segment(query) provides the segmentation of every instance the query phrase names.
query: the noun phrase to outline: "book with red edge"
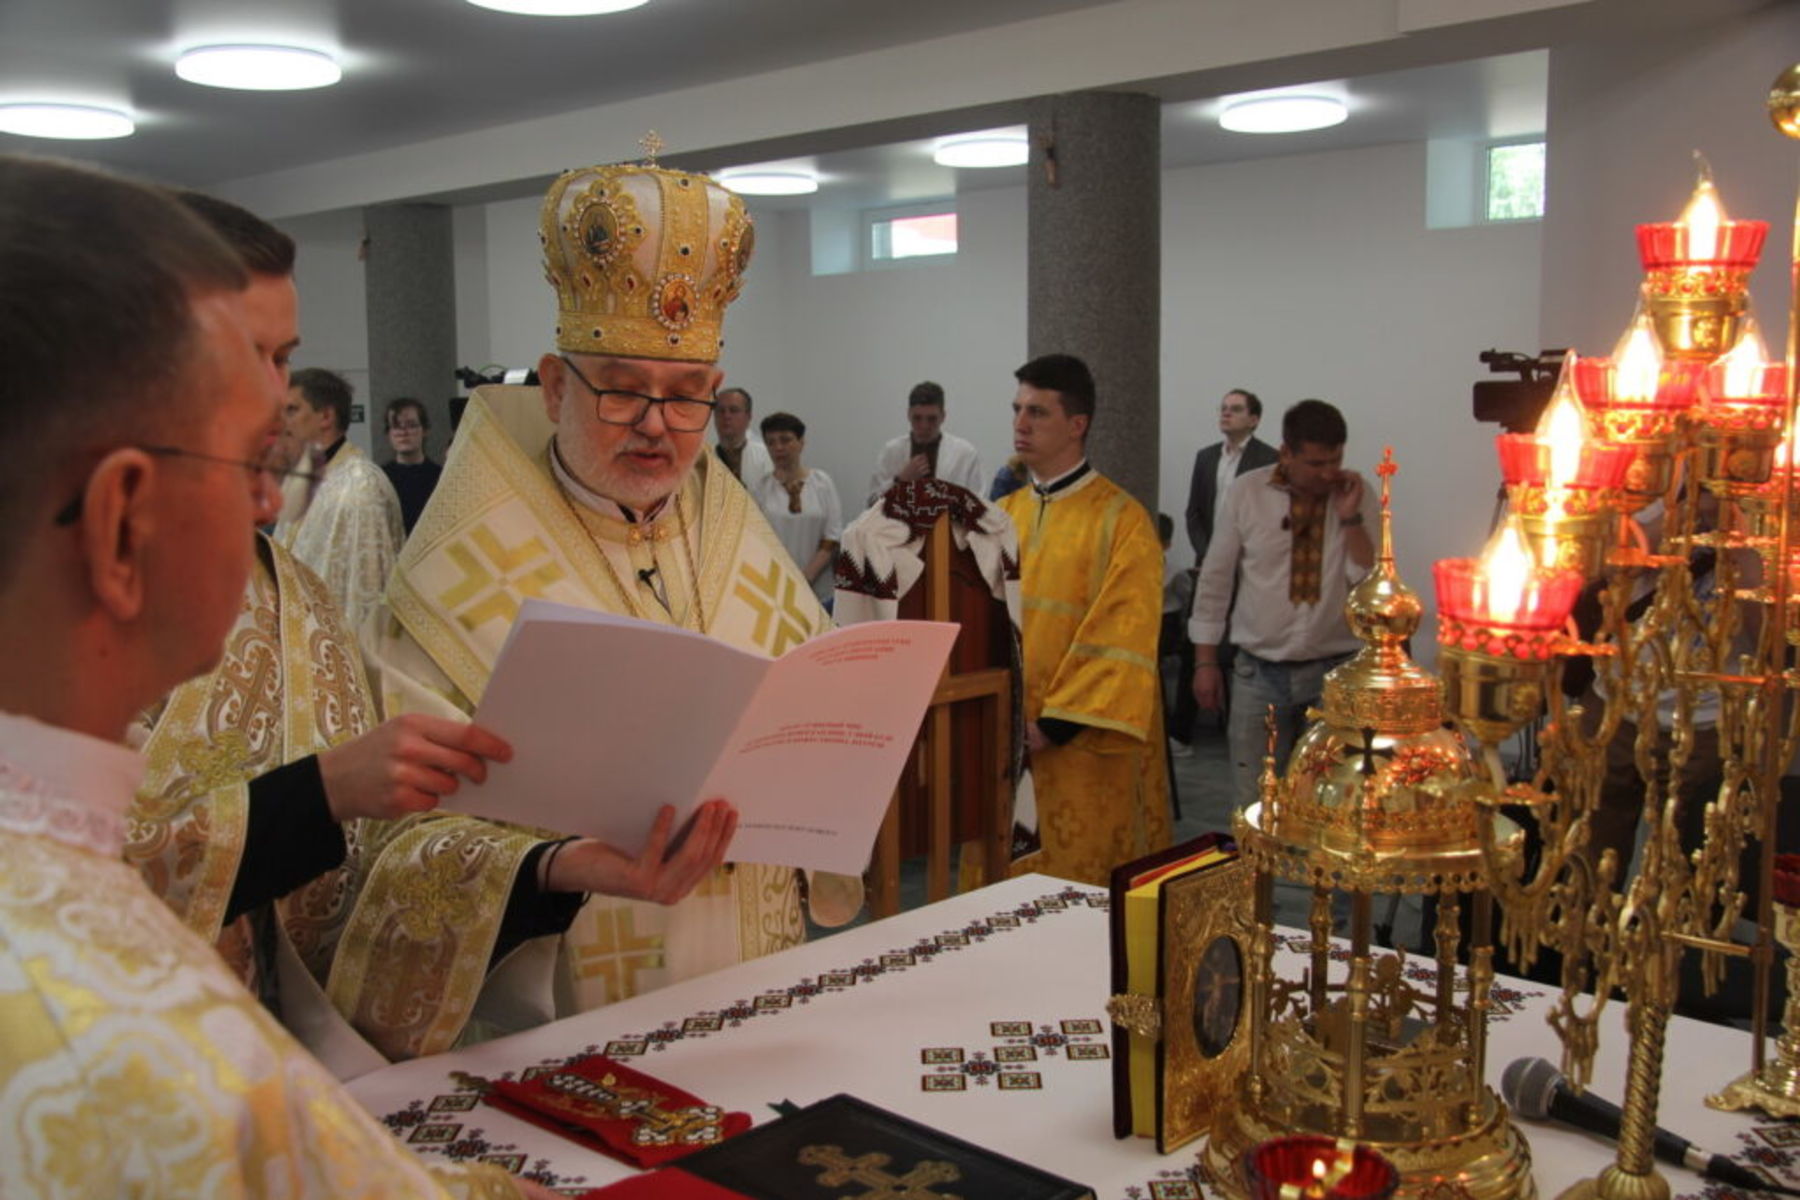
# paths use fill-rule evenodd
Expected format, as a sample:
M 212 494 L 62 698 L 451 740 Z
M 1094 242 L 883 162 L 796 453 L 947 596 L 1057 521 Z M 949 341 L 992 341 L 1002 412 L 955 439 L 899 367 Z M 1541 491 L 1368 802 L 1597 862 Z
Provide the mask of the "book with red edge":
M 1235 844 L 1228 834 L 1213 832 L 1116 866 L 1109 877 L 1109 916 L 1110 995 L 1119 996 L 1130 994 L 1130 986 L 1125 896 L 1131 889 L 1155 877 L 1158 872 L 1168 872 L 1211 851 L 1235 851 Z M 1131 1137 L 1134 1131 L 1131 1071 L 1131 1035 L 1125 1027 L 1115 1023 L 1112 1032 L 1113 1129 L 1116 1138 Z

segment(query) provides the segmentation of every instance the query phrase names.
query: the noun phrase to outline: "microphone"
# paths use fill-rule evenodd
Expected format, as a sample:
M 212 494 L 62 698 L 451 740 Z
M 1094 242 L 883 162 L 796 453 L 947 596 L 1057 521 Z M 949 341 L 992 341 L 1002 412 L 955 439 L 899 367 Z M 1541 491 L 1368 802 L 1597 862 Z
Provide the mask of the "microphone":
M 1614 1141 L 1620 1134 L 1622 1115 L 1619 1107 L 1589 1091 L 1577 1095 L 1568 1079 L 1552 1063 L 1538 1056 L 1516 1059 L 1505 1068 L 1500 1089 L 1503 1100 L 1515 1114 L 1531 1120 L 1557 1120 Z M 1800 1190 L 1778 1186 L 1721 1155 L 1713 1154 L 1658 1126 L 1654 1131 L 1654 1157 L 1691 1170 L 1704 1177 L 1744 1189 L 1800 1196 Z
M 655 578 L 657 574 L 657 569 L 654 565 L 648 568 L 638 569 L 637 576 L 641 583 L 647 586 L 654 586 Z

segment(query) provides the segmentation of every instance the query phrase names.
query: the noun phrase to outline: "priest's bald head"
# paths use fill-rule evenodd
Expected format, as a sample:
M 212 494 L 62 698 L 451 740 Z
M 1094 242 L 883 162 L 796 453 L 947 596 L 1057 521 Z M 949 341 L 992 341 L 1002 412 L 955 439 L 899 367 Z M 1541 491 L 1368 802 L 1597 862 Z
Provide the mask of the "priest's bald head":
M 567 172 L 552 185 L 543 204 L 540 229 L 547 278 L 558 295 L 557 353 L 544 355 L 538 366 L 547 412 L 557 429 L 555 449 L 564 467 L 584 486 L 632 511 L 651 510 L 680 487 L 700 453 L 722 374 L 717 367 L 725 308 L 740 294 L 755 235 L 741 200 L 709 178 L 652 167 L 622 164 Z
M 0 708 L 115 739 L 136 710 L 212 664 L 239 607 L 253 552 L 253 529 L 280 501 L 258 466 L 273 429 L 275 399 L 247 328 L 241 299 L 247 275 L 235 253 L 164 191 L 70 164 L 0 155 L 0 410 L 8 434 L 0 443 L 0 658 Z

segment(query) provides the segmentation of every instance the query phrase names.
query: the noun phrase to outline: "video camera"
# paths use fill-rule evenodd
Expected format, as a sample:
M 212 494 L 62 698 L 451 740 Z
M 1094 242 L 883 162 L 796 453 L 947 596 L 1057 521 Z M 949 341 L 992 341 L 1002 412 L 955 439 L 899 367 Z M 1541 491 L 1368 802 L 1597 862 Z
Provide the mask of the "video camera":
M 1516 380 L 1476 382 L 1473 386 L 1473 411 L 1476 421 L 1498 423 L 1508 432 L 1529 432 L 1534 429 L 1552 394 L 1567 353 L 1566 349 L 1545 349 L 1536 357 L 1490 349 L 1481 353 L 1478 359 L 1494 373 L 1513 372 L 1520 377 Z

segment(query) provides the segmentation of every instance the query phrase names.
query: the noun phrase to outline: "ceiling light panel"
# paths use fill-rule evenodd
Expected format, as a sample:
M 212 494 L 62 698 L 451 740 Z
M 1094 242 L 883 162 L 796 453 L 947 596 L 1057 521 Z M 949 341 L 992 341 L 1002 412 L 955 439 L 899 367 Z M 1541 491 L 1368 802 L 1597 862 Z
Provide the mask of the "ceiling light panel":
M 0 132 L 30 137 L 71 140 L 96 140 L 120 138 L 131 135 L 135 130 L 134 119 L 125 112 L 103 107 L 53 102 L 0 103 Z
M 1023 130 L 1000 130 L 947 138 L 939 142 L 933 152 L 933 159 L 938 165 L 954 168 L 996 168 L 1022 165 L 1029 160 L 1029 139 Z
M 648 0 L 467 0 L 476 6 L 500 12 L 523 15 L 556 17 L 596 15 L 619 12 L 641 7 Z
M 1221 127 L 1234 132 L 1268 134 L 1299 132 L 1325 128 L 1341 124 L 1347 119 L 1348 107 L 1343 99 L 1323 95 L 1265 95 L 1226 101 L 1218 119 Z
M 819 179 L 814 173 L 796 170 L 745 169 L 722 171 L 716 177 L 718 182 L 730 190 L 745 195 L 780 196 L 813 194 L 819 190 Z
M 207 86 L 240 90 L 299 90 L 330 86 L 342 78 L 341 68 L 331 55 L 318 51 L 296 47 L 264 44 L 229 44 L 196 47 L 184 52 L 176 62 L 176 74 L 186 81 Z

